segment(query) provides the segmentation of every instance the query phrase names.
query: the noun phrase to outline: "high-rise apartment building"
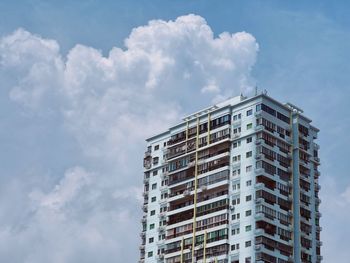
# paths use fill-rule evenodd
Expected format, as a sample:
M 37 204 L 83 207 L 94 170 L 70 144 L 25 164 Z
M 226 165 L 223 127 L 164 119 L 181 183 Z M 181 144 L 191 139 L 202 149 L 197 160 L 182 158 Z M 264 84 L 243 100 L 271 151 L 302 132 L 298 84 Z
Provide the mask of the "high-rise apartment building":
M 318 156 L 319 147 L 314 141 L 317 137 L 318 129 L 311 125 L 311 120 L 304 115 L 302 110 L 290 103 L 282 104 L 263 93 L 249 98 L 238 96 L 185 117 L 181 123 L 160 134 L 147 139 L 148 146 L 144 159 L 144 198 L 141 239 L 142 243 L 140 247 L 142 263 L 154 263 L 159 262 L 172 263 L 215 262 L 221 263 L 256 262 L 286 263 L 291 262 L 321 262 L 320 248 L 322 244 L 320 240 L 319 184 L 318 180 L 320 173 L 317 168 L 320 163 Z

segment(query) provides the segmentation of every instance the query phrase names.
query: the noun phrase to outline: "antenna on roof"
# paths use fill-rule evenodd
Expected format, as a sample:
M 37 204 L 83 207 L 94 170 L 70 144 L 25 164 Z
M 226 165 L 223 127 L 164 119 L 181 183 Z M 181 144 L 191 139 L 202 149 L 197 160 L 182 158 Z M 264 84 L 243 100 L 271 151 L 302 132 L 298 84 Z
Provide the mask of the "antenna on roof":
M 267 95 L 267 91 L 268 90 L 264 89 L 264 95 Z
M 259 95 L 258 94 L 258 86 L 256 84 L 255 89 L 255 96 Z

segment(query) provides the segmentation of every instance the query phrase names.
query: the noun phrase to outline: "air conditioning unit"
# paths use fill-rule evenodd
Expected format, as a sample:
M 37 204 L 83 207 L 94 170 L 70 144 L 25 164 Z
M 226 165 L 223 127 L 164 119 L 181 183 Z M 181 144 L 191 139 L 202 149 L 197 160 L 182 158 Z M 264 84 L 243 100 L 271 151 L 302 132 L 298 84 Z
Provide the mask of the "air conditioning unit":
M 185 190 L 183 193 L 184 196 L 186 196 L 190 195 L 190 191 L 189 190 Z
M 203 191 L 207 190 L 207 186 L 205 185 L 203 185 L 199 188 Z

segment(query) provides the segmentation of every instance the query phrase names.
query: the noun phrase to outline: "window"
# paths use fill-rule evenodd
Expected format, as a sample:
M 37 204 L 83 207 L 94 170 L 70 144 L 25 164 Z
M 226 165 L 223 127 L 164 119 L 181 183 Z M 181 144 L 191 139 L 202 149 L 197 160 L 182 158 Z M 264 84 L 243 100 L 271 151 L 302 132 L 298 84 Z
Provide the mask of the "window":
M 151 252 L 148 252 L 148 257 L 152 257 L 153 255 L 153 251 L 149 251 Z
M 240 188 L 240 183 L 236 183 L 238 184 L 233 184 L 232 187 L 233 190 L 239 190 Z
M 252 151 L 248 151 L 250 152 L 246 152 L 246 158 L 248 158 L 252 157 Z
M 157 188 L 157 183 L 153 183 L 155 184 L 152 184 L 152 190 L 153 190 Z
M 238 235 L 240 233 L 240 229 L 238 228 L 234 229 L 232 229 L 231 232 L 232 235 Z
M 234 129 L 233 128 L 233 133 L 236 134 L 240 133 L 241 131 L 241 127 L 239 127 Z
M 250 247 L 251 245 L 251 241 L 246 241 L 245 243 L 245 247 Z
M 151 230 L 155 228 L 155 224 L 153 223 L 154 224 L 150 224 L 149 229 Z
M 246 216 L 251 216 L 252 211 L 251 210 L 247 210 L 245 213 Z
M 250 180 L 246 181 L 246 186 L 251 186 L 252 182 L 253 181 Z
M 251 143 L 252 141 L 252 137 L 249 137 L 246 139 L 246 143 Z
M 247 232 L 251 231 L 251 225 L 247 225 L 245 228 L 246 233 Z
M 239 247 L 239 243 L 231 245 L 231 250 L 236 250 L 237 249 L 238 251 Z
M 153 160 L 153 165 L 155 165 L 159 163 L 159 157 L 154 157 Z
M 246 257 L 245 259 L 245 263 L 251 263 L 251 257 Z
M 232 161 L 235 162 L 242 160 L 241 159 L 241 155 L 236 155 L 238 156 L 233 156 L 233 157 Z
M 247 195 L 249 196 L 246 196 L 246 200 L 247 202 L 252 200 L 252 196 L 251 195 Z
M 238 214 L 233 214 L 232 216 L 232 220 L 240 219 L 240 213 L 236 213 Z
M 153 210 L 150 212 L 150 216 L 156 215 L 155 214 L 155 210 Z
M 256 109 L 257 113 L 259 111 L 261 111 L 261 104 L 257 104 L 259 105 L 256 105 Z
M 156 150 L 154 151 L 159 150 L 159 145 L 155 145 L 154 150 Z
M 153 243 L 154 242 L 154 238 L 152 237 L 150 238 L 149 239 L 149 243 Z
M 246 166 L 246 172 L 251 172 L 252 170 L 252 165 L 248 165 L 250 166 Z
M 153 171 L 153 176 L 156 176 L 158 174 L 158 170 L 154 170 L 156 171 Z
M 156 196 L 155 196 L 151 198 L 151 202 L 155 202 L 156 200 Z
M 232 200 L 232 205 L 236 205 L 240 204 L 240 198 L 237 198 Z
M 241 141 L 235 141 L 233 144 L 233 148 L 237 148 L 237 147 L 241 146 Z
M 248 116 L 252 115 L 252 109 L 251 109 L 246 112 L 246 116 Z
M 276 116 L 276 111 L 270 107 L 264 104 L 261 104 L 261 109 L 266 112 L 273 116 Z
M 246 128 L 247 126 L 247 130 L 252 128 L 252 123 L 248 123 L 250 124 L 247 124 Z
M 235 176 L 238 175 L 236 176 L 240 175 L 240 169 L 236 169 L 238 170 L 234 170 L 232 173 L 232 176 Z
M 241 119 L 241 114 L 240 113 L 235 115 L 233 117 L 234 122 L 235 121 Z

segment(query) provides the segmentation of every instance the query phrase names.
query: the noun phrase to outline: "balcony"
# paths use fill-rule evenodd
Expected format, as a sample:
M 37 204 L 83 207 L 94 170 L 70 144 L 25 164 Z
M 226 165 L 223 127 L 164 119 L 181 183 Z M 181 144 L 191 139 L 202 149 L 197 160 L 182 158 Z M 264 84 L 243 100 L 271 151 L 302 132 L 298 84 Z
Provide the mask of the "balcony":
M 310 178 L 309 175 L 308 175 L 301 173 L 300 174 L 300 178 L 307 182 L 310 182 Z
M 274 218 L 268 215 L 263 213 L 264 212 L 256 212 L 255 217 L 256 221 L 261 221 L 261 220 L 273 225 L 276 223 L 274 222 L 275 220 Z
M 322 261 L 323 260 L 323 256 L 319 255 L 317 255 L 317 261 Z
M 317 184 L 315 184 L 315 190 L 318 191 L 321 189 L 321 185 Z
M 143 181 L 144 184 L 147 184 L 149 181 L 149 177 L 145 177 Z
M 320 172 L 316 170 L 315 169 L 315 173 L 314 174 L 317 179 L 320 175 Z
M 148 204 L 147 206 L 146 204 L 142 206 L 142 210 L 145 212 L 149 211 L 148 210 Z
M 255 173 L 258 175 L 260 175 L 264 173 L 265 172 L 263 168 L 257 168 L 256 170 L 255 168 Z
M 262 139 L 256 139 L 255 144 L 257 145 L 261 145 L 263 141 Z
M 260 153 L 256 153 L 255 158 L 257 160 L 261 160 L 263 157 L 264 156 Z
M 184 198 L 185 197 L 191 195 L 191 191 L 189 190 L 185 190 L 183 193 Z
M 255 235 L 258 236 L 262 235 L 266 232 L 262 229 L 260 227 L 259 229 L 255 229 Z
M 151 157 L 151 151 L 149 150 L 147 150 L 144 155 L 144 159 L 145 158 Z
M 255 131 L 258 132 L 263 131 L 264 127 L 263 125 L 258 125 L 255 127 Z
M 150 169 L 151 167 L 151 162 L 149 161 L 145 162 L 144 163 L 144 168 L 146 169 Z
M 257 244 L 259 245 L 255 245 L 254 248 L 256 251 L 259 251 L 263 248 L 261 244 Z
M 187 168 L 194 167 L 196 162 L 195 161 L 191 161 L 193 162 L 189 162 L 187 165 Z
M 260 182 L 261 183 L 256 183 L 255 185 L 255 189 L 257 190 L 261 190 L 266 187 L 265 186 L 264 184 Z

